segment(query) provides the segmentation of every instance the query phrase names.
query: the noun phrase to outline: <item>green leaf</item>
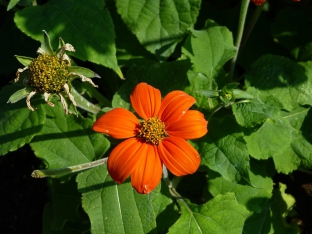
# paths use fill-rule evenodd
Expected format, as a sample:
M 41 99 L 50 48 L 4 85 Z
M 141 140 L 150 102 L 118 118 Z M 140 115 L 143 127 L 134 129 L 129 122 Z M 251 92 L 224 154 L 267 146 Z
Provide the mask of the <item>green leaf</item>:
M 257 159 L 267 159 L 274 156 L 278 154 L 282 151 L 285 150 L 290 143 L 292 139 L 292 132 L 293 130 L 288 122 L 285 119 L 281 118 L 277 120 L 267 119 L 264 123 L 259 129 L 248 136 L 245 136 L 244 139 L 246 140 L 249 153 L 251 156 Z
M 271 224 L 272 226 L 272 216 L 270 208 L 271 208 L 272 204 L 275 201 L 269 200 L 266 204 L 265 209 L 263 209 L 261 213 L 254 213 L 250 216 L 247 219 L 244 226 L 244 234 L 264 234 L 271 233 L 269 229 L 272 229 Z M 275 231 L 273 230 L 275 229 L 271 230 L 271 231 Z
M 54 212 L 54 207 L 52 202 L 50 202 L 45 205 L 44 210 L 43 217 L 43 221 L 42 234 L 80 234 L 85 232 L 90 229 L 90 223 L 86 220 L 88 219 L 81 218 L 78 221 L 74 222 L 67 222 L 61 230 L 52 230 L 53 223 L 55 215 Z
M 53 49 L 51 45 L 51 41 L 48 33 L 44 30 L 41 31 L 43 31 L 43 35 L 44 37 L 41 44 L 40 48 L 43 49 L 44 53 L 49 55 L 51 56 L 55 55 Z
M 239 124 L 244 127 L 252 127 L 265 121 L 269 118 L 273 119 L 277 119 L 280 114 L 280 109 L 282 104 L 273 96 L 261 97 L 257 94 L 257 98 L 251 99 L 245 102 L 239 103 L 233 103 L 232 108 L 233 112 L 238 123 Z
M 187 39 L 183 46 L 182 51 L 191 60 L 194 65 L 195 71 L 203 73 L 209 78 L 213 78 L 216 72 L 230 59 L 236 54 L 236 47 L 234 47 L 232 33 L 225 27 L 218 26 L 213 22 L 207 20 L 206 28 L 202 30 L 191 30 L 192 33 Z
M 273 159 L 276 170 L 279 173 L 289 174 L 290 173 L 297 169 L 300 165 L 301 161 L 299 156 L 294 152 L 293 147 L 294 141 L 292 141 L 291 145 L 287 145 L 286 149 L 285 149 L 278 153 L 274 155 Z M 295 144 L 298 143 L 297 141 Z
M 290 146 L 294 153 L 301 159 L 301 163 L 304 167 L 309 168 L 312 166 L 312 147 L 311 140 L 309 143 L 306 138 L 301 135 L 297 134 L 294 134 L 294 140 L 292 141 Z
M 154 62 L 150 64 L 142 65 L 138 65 L 130 69 L 127 73 L 127 79 L 125 82 L 115 94 L 112 101 L 112 108 L 121 107 L 128 109 L 130 108 L 130 95 L 137 84 L 141 82 L 145 82 L 161 90 L 162 97 L 168 93 L 174 90 L 183 90 L 187 82 L 187 73 L 191 65 L 188 60 L 182 60 L 178 61 L 159 63 Z
M 82 204 L 83 208 L 89 216 L 91 223 L 91 233 L 125 233 L 129 234 L 152 233 L 156 233 L 156 218 L 152 202 L 155 191 L 152 192 L 148 195 L 142 195 L 137 193 L 132 187 L 128 180 L 118 185 L 112 180 L 107 171 L 106 165 L 104 165 L 91 169 L 82 173 L 77 176 L 78 188 L 82 195 Z
M 36 102 L 33 102 L 33 106 L 39 109 L 32 111 L 26 107 L 26 102 L 20 102 L 12 104 L 7 102 L 11 94 L 17 91 L 20 87 L 11 85 L 13 86 L 4 86 L 0 92 L 0 109 L 1 107 L 0 116 L 0 155 L 4 155 L 10 151 L 16 150 L 24 145 L 28 143 L 32 140 L 34 136 L 40 132 L 45 121 L 45 114 L 43 110 L 41 105 L 36 105 Z
M 167 186 L 163 183 L 162 182 L 160 192 L 155 194 L 155 196 L 153 199 L 153 209 L 157 217 L 156 219 L 157 227 L 157 233 L 166 233 L 168 229 L 179 217 L 179 212 L 177 207 L 175 203 L 172 198 Z
M 53 207 L 52 213 L 48 216 L 53 217 L 51 220 L 44 220 L 50 224 L 50 228 L 55 231 L 60 230 L 64 228 L 66 222 L 73 222 L 78 221 L 79 217 L 77 212 L 78 208 L 81 203 L 81 195 L 77 191 L 77 185 L 74 180 L 65 183 L 61 183 L 58 179 L 51 179 L 51 202 L 48 204 Z M 45 215 L 48 215 L 46 212 Z
M 151 1 L 139 0 L 120 0 L 116 2 L 117 10 L 128 27 L 136 36 L 142 45 L 144 45 L 147 50 L 156 55 L 157 59 L 162 61 L 166 60 L 173 52 L 178 42 L 182 40 L 184 36 L 188 33 L 189 28 L 193 26 L 199 13 L 201 0 L 184 0 L 181 4 L 180 0 L 167 1 L 165 0 L 155 0 Z
M 286 110 L 290 111 L 302 105 L 307 104 L 312 105 L 312 76 L 308 77 L 307 74 L 307 68 L 297 64 L 288 58 L 274 55 L 265 55 L 252 64 L 250 72 L 246 74 L 246 78 L 245 82 L 248 87 L 254 87 L 262 92 L 260 93 L 267 96 L 273 96 L 281 102 Z
M 60 103 L 56 102 L 54 107 L 51 107 L 45 104 L 45 110 L 47 117 L 45 124 L 42 130 L 30 144 L 36 155 L 38 157 L 44 160 L 50 169 L 66 167 L 89 162 L 95 159 L 101 158 L 102 156 L 109 147 L 109 141 L 100 134 L 93 132 L 91 128 L 93 123 L 90 119 L 84 119 L 83 117 L 71 115 L 65 115 Z
M 244 206 L 238 204 L 233 193 L 229 193 L 224 195 L 219 195 L 205 204 L 200 206 L 192 205 L 187 205 L 185 201 L 181 199 L 177 200 L 181 208 L 181 216 L 178 220 L 169 230 L 168 234 L 184 234 L 188 233 L 197 234 L 208 233 L 229 234 L 242 233 L 245 220 L 248 217 L 249 213 Z
M 69 182 L 61 183 L 55 179 L 49 180 L 50 188 L 50 193 L 49 191 L 51 201 L 46 204 L 44 210 L 43 217 L 43 221 L 42 234 L 79 234 L 83 233 L 90 228 L 90 224 L 87 219 L 86 215 L 80 207 L 81 205 L 81 194 L 77 190 L 77 184 L 73 178 Z
M 21 89 L 12 94 L 9 99 L 7 103 L 15 103 L 20 100 L 27 97 L 30 93 L 31 91 L 26 88 L 22 88 L 24 89 Z
M 289 223 L 286 219 L 288 212 L 291 211 L 295 201 L 292 196 L 285 193 L 286 186 L 280 183 L 280 189 L 274 189 L 272 199 L 267 202 L 266 207 L 261 213 L 255 213 L 250 216 L 246 221 L 244 227 L 244 233 L 249 234 L 276 234 L 274 233 L 296 234 L 300 233 L 298 226 L 294 223 Z M 287 220 L 289 220 L 288 216 Z
M 16 55 L 15 56 L 20 63 L 25 66 L 29 66 L 33 60 L 33 58 L 28 57 L 24 56 L 20 56 Z
M 202 164 L 205 165 L 212 170 L 217 172 L 221 174 L 226 180 L 233 182 L 237 182 L 244 178 L 248 182 L 250 182 L 249 177 L 249 157 L 247 149 L 246 144 L 243 138 L 243 134 L 240 129 L 236 122 L 230 117 L 228 117 L 223 120 L 219 121 L 216 119 L 211 119 L 208 126 L 209 130 L 208 134 L 204 137 L 198 140 L 192 141 L 198 145 L 198 150 L 202 158 Z
M 16 4 L 19 4 L 17 3 L 21 0 L 10 0 L 9 4 L 7 6 L 7 11 L 11 10 Z
M 95 78 L 93 77 L 100 78 L 100 76 L 96 73 L 92 71 L 89 69 L 83 67 L 75 66 L 69 66 L 68 69 L 69 72 L 72 72 L 77 73 L 89 78 Z
M 211 173 L 207 176 L 209 177 L 208 186 L 209 192 L 215 197 L 219 194 L 225 194 L 231 192 L 233 192 L 239 204 L 244 205 L 249 211 L 259 213 L 266 208 L 267 202 L 271 197 L 273 188 L 273 183 L 272 179 L 268 177 L 269 176 L 262 172 L 264 171 L 263 166 L 260 162 L 253 160 L 255 161 L 251 161 L 250 180 L 252 185 L 243 184 L 239 184 L 230 182 L 219 176 L 215 173 Z
M 291 126 L 295 129 L 292 133 L 292 140 L 290 144 L 283 150 L 279 153 L 274 155 L 273 159 L 277 172 L 287 174 L 297 169 L 301 165 L 309 168 L 312 164 L 312 146 L 302 134 L 309 131 L 306 130 L 309 129 L 311 125 L 310 121 L 311 115 L 309 109 L 301 107 L 296 109 L 291 112 L 283 112 L 283 118 L 289 122 Z
M 295 199 L 289 194 L 285 193 L 286 187 L 287 186 L 279 182 L 279 188 L 275 189 L 273 192 L 273 199 L 276 201 L 272 204 L 272 208 L 271 210 L 273 219 L 272 220 L 273 231 L 272 229 L 270 233 L 281 233 L 290 234 L 294 233 L 295 234 L 300 233 L 299 227 L 293 222 L 292 223 L 288 223 L 287 221 L 287 217 L 290 211 L 294 208 L 295 204 Z
M 35 40 L 42 41 L 42 30 L 46 30 L 50 37 L 53 49 L 57 47 L 59 37 L 63 38 L 65 42 L 72 44 L 77 52 L 70 54 L 84 61 L 88 61 L 108 67 L 112 69 L 122 78 L 123 74 L 117 64 L 115 43 L 114 38 L 115 38 L 114 27 L 112 20 L 108 11 L 105 7 L 104 1 L 97 0 L 91 2 L 86 0 L 76 1 L 71 1 L 53 0 L 42 6 L 28 7 L 16 13 L 14 20 L 18 28 L 26 34 Z
M 210 78 L 209 78 L 202 73 L 190 70 L 187 74 L 188 75 L 188 79 L 190 83 L 190 86 L 186 87 L 185 91 L 195 98 L 196 98 L 196 106 L 201 109 L 206 109 L 210 110 L 215 107 L 218 103 L 216 99 L 209 98 L 205 95 L 205 91 L 208 92 L 211 90 L 215 93 L 217 89 L 217 85 L 214 79 Z

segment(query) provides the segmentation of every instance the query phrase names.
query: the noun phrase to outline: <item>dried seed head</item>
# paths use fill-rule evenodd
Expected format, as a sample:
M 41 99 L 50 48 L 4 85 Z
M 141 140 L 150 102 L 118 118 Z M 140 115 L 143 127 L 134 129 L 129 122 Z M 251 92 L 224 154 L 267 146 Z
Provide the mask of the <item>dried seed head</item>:
M 35 59 L 32 62 L 29 66 L 29 76 L 30 84 L 34 89 L 37 93 L 58 93 L 64 90 L 64 85 L 68 82 L 69 78 L 69 73 L 67 68 L 68 64 L 64 61 L 60 59 L 56 56 L 47 55 L 43 54 L 44 55 L 40 55 Z

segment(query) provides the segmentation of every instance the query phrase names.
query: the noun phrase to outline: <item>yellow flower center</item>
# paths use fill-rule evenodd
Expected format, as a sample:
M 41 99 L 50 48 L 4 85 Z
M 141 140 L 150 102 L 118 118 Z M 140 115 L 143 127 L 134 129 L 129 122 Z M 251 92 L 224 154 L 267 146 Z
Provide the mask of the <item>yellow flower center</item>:
M 45 93 L 57 93 L 63 90 L 64 85 L 68 82 L 69 77 L 68 75 L 69 73 L 67 69 L 67 64 L 65 61 L 61 60 L 56 56 L 46 55 L 40 55 L 35 59 L 33 60 L 29 67 L 29 75 L 30 85 L 34 88 L 36 92 Z
M 158 145 L 165 137 L 169 136 L 165 130 L 165 124 L 156 116 L 151 118 L 145 120 L 145 118 L 142 122 L 138 131 L 138 133 L 137 137 L 140 137 L 144 139 L 146 141 L 144 142 L 155 144 L 153 145 Z

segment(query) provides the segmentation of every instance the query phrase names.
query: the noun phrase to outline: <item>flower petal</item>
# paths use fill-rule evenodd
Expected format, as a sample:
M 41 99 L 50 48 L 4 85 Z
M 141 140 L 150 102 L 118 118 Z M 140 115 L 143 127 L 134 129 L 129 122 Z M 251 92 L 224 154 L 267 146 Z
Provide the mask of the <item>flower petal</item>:
M 185 113 L 196 101 L 196 99 L 182 91 L 173 91 L 166 95 L 162 101 L 160 109 L 158 113 L 158 117 L 167 125 L 169 125 L 179 120 Z
M 141 193 L 147 194 L 151 191 L 156 188 L 159 183 L 161 179 L 162 173 L 162 162 L 161 162 L 158 154 L 157 147 L 154 145 L 149 144 L 145 144 L 147 147 L 147 152 L 143 154 L 143 151 L 141 154 L 142 160 L 138 162 L 136 167 L 131 176 L 131 181 L 132 185 L 136 190 L 137 192 L 143 194 Z
M 165 165 L 173 174 L 177 176 L 181 176 L 194 173 L 198 169 L 200 162 L 200 158 L 199 154 L 188 142 L 181 138 L 177 137 L 168 137 L 163 140 L 158 146 L 158 150 L 159 154 L 161 160 Z
M 107 165 L 108 171 L 111 177 L 118 183 L 122 183 L 132 173 L 142 160 L 147 153 L 147 144 L 138 138 L 131 138 L 124 141 L 115 147 L 112 151 L 108 159 Z
M 179 120 L 168 126 L 166 126 L 166 132 L 171 136 L 176 136 L 185 139 L 194 139 L 199 138 L 203 136 L 208 132 L 207 127 L 208 121 L 204 120 L 204 116 L 201 112 L 194 110 L 188 110 Z
M 123 108 L 116 108 L 102 115 L 94 124 L 92 128 L 95 131 L 109 135 L 114 138 L 120 139 L 125 138 L 134 137 L 137 133 L 137 129 L 139 125 L 139 122 L 137 118 L 134 114 L 127 110 Z
M 142 118 L 146 119 L 156 116 L 160 108 L 161 102 L 161 94 L 159 90 L 145 83 L 139 83 L 134 89 L 130 97 L 131 101 L 131 103 L 134 109 Z

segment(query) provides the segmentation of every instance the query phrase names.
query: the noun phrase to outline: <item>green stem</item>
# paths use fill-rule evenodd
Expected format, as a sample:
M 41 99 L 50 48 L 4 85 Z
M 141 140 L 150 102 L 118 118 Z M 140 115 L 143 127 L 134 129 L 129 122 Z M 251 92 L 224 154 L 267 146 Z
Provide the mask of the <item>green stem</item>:
M 33 6 L 37 6 L 37 1 L 36 0 L 32 0 L 32 4 Z
M 242 0 L 241 10 L 240 13 L 238 29 L 235 45 L 237 47 L 237 51 L 235 56 L 234 57 L 231 62 L 229 74 L 229 81 L 230 83 L 233 79 L 234 71 L 237 60 L 238 54 L 239 54 L 240 46 L 244 30 L 245 23 L 248 9 L 249 4 L 250 0 Z
M 31 176 L 35 178 L 53 177 L 56 176 L 64 175 L 72 173 L 77 172 L 95 167 L 102 165 L 106 163 L 108 158 L 104 158 L 102 159 L 88 163 L 82 164 L 77 165 L 64 168 L 55 169 L 41 170 L 36 170 L 32 172 Z
M 212 110 L 209 116 L 208 115 L 208 120 L 218 111 L 223 107 L 225 107 L 221 104 L 219 104 L 215 106 Z

